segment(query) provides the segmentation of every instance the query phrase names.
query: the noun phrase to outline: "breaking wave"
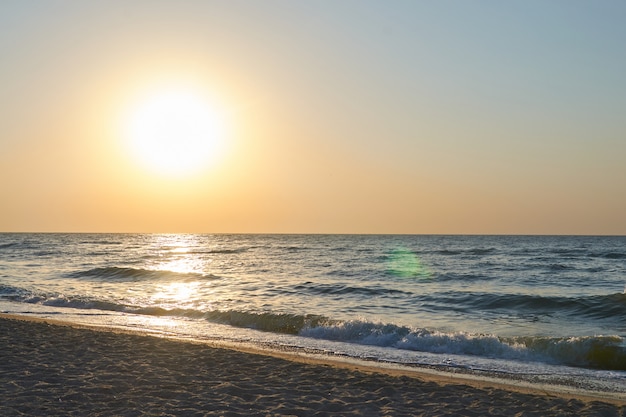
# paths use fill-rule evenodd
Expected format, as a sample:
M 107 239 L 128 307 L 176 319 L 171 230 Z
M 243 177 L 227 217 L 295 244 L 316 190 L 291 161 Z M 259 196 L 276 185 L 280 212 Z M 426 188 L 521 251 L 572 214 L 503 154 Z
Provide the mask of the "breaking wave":
M 492 335 L 473 334 L 461 332 L 449 333 L 364 321 L 346 321 L 319 326 L 303 328 L 298 334 L 308 337 L 416 351 L 443 354 L 471 355 L 495 359 L 534 361 L 597 369 L 614 370 L 626 370 L 626 348 L 624 339 L 618 336 L 596 336 L 561 338 L 539 337 L 526 337 L 502 338 Z

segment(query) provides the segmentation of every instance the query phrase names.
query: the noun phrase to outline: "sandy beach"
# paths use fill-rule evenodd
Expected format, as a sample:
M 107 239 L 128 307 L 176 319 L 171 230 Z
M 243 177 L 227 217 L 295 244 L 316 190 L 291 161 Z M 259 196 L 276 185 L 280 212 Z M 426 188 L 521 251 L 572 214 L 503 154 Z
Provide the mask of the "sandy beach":
M 129 334 L 73 327 L 34 320 L 15 319 L 0 316 L 0 416 L 62 415 L 77 416 L 260 416 L 283 415 L 310 416 L 318 415 L 463 416 L 626 416 L 626 404 L 622 402 L 527 392 L 505 387 L 451 382 L 426 374 L 400 375 L 389 372 L 295 360 L 137 334 Z

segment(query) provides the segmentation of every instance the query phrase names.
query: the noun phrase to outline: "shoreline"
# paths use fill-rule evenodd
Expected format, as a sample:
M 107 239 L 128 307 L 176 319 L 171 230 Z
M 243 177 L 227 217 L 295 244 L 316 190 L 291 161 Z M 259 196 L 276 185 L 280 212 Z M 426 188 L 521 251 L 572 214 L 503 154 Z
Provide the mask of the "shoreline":
M 289 406 L 296 415 L 380 413 L 390 412 L 396 415 L 428 414 L 447 415 L 552 415 L 567 412 L 580 415 L 603 413 L 614 415 L 626 414 L 626 400 L 550 390 L 545 388 L 530 387 L 422 369 L 409 369 L 362 361 L 350 361 L 324 356 L 272 351 L 250 346 L 172 339 L 154 333 L 90 326 L 55 320 L 18 315 L 0 314 L 0 327 L 4 327 L 0 350 L 4 358 L 1 376 L 4 388 L 0 397 L 11 400 L 0 409 L 10 416 L 10 403 L 33 398 L 32 388 L 49 378 L 59 384 L 57 392 L 47 383 L 47 390 L 35 394 L 35 403 L 52 405 L 54 397 L 63 404 L 62 387 L 76 383 L 72 405 L 76 409 L 86 411 L 96 403 L 85 392 L 106 403 L 106 396 L 93 394 L 126 384 L 127 389 L 112 396 L 123 400 L 141 413 L 132 415 L 154 415 L 156 410 L 141 404 L 150 404 L 179 409 L 181 399 L 170 401 L 162 397 L 177 392 L 176 397 L 186 398 L 185 406 L 200 413 L 223 413 L 249 411 L 284 414 Z M 156 389 L 137 389 L 137 380 Z M 121 409 L 99 404 L 113 414 Z M 467 413 L 469 404 L 474 404 L 476 413 Z M 47 414 L 65 414 L 50 407 Z M 209 367 L 195 366 L 196 363 L 218 365 Z M 69 372 L 74 375 L 67 380 L 61 377 Z M 206 403 L 207 396 L 218 400 Z
M 337 356 L 293 350 L 276 350 L 251 343 L 226 341 L 213 339 L 205 340 L 178 337 L 152 329 L 134 329 L 102 325 L 78 323 L 70 321 L 11 313 L 0 313 L 0 320 L 9 319 L 36 322 L 87 330 L 158 338 L 186 343 L 198 344 L 212 348 L 232 350 L 249 354 L 268 356 L 304 364 L 326 365 L 349 370 L 383 374 L 396 377 L 408 377 L 443 384 L 460 384 L 478 388 L 495 388 L 527 394 L 536 395 L 550 395 L 570 399 L 575 399 L 587 401 L 602 401 L 614 403 L 618 405 L 626 404 L 626 399 L 622 400 L 618 397 L 620 393 L 607 393 L 578 389 L 571 386 L 535 383 L 529 382 L 522 379 L 517 380 L 475 374 L 461 370 L 439 370 L 433 367 L 404 365 L 388 362 L 371 361 L 345 356 Z

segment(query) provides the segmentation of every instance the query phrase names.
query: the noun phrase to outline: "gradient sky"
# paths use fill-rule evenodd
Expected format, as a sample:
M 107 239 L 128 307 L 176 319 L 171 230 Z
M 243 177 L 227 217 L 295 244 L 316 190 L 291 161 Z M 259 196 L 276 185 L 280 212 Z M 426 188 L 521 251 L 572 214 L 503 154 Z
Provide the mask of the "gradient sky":
M 552 234 L 626 234 L 626 1 L 483 1 L 34 1 L 2 0 L 0 10 L 0 231 L 140 232 Z M 227 146 L 215 161 L 191 177 L 170 177 L 146 170 L 124 145 L 118 128 L 135 95 L 167 81 L 197 86 L 228 118 Z

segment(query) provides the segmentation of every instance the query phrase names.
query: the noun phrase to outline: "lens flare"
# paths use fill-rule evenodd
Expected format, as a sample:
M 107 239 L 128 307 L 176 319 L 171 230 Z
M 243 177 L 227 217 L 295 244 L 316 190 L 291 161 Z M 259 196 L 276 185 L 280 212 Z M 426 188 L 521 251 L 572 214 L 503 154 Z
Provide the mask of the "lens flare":
M 431 274 L 427 267 L 424 265 L 416 254 L 408 249 L 403 247 L 395 249 L 391 252 L 387 260 L 387 271 L 392 275 L 407 278 L 430 278 Z

